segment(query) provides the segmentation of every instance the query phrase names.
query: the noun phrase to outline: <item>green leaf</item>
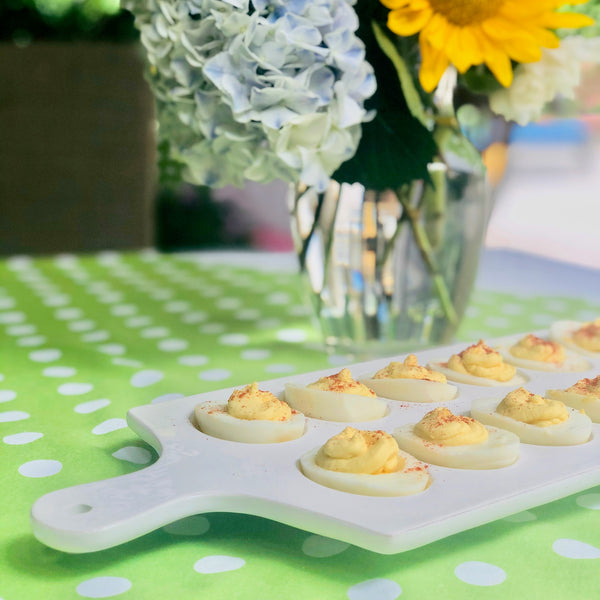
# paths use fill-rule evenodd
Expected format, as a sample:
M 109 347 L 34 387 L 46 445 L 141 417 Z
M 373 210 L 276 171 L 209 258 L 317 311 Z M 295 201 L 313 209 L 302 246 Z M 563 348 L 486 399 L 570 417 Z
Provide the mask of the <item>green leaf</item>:
M 413 78 L 404 60 L 393 43 L 385 33 L 377 22 L 373 20 L 372 25 L 376 40 L 382 50 L 391 61 L 396 70 L 404 96 L 404 98 L 412 115 L 415 117 L 426 127 L 430 125 L 430 120 L 426 113 L 420 97 L 415 86 Z

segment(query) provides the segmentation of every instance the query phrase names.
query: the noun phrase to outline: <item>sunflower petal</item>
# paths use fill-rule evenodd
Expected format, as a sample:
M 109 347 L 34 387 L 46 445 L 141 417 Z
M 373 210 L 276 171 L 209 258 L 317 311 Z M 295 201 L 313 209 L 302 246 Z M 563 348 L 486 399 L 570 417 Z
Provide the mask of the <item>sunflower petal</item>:
M 409 36 L 420 32 L 430 19 L 432 14 L 431 10 L 414 11 L 414 10 L 394 10 L 389 13 L 387 24 L 390 30 L 400 36 Z
M 549 13 L 544 15 L 540 24 L 544 27 L 551 29 L 566 28 L 580 28 L 595 24 L 595 20 L 586 15 L 575 13 Z
M 420 44 L 422 61 L 419 73 L 419 79 L 423 89 L 427 92 L 433 91 L 439 82 L 443 74 L 449 65 L 449 60 L 443 52 L 434 48 L 425 40 L 420 36 Z

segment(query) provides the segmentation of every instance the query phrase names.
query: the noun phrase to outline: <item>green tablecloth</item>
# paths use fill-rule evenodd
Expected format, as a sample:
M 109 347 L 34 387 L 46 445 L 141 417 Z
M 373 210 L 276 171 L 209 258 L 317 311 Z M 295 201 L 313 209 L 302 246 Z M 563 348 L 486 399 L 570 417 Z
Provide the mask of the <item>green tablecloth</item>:
M 381 555 L 261 518 L 221 513 L 194 516 L 111 550 L 73 556 L 43 546 L 31 533 L 28 510 L 36 499 L 49 491 L 132 472 L 156 460 L 155 452 L 128 429 L 124 420 L 128 408 L 156 401 L 329 367 L 340 360 L 315 350 L 319 338 L 309 321 L 297 277 L 291 273 L 256 271 L 248 267 L 213 265 L 207 257 L 161 256 L 151 251 L 132 254 L 104 253 L 87 257 L 60 256 L 47 259 L 17 257 L 0 263 L 0 324 L 3 331 L 0 370 L 0 412 L 2 513 L 0 519 L 0 600 L 54 599 L 119 597 L 133 599 L 190 598 L 271 600 L 280 599 L 349 598 L 353 600 L 391 600 L 395 598 L 519 598 L 592 599 L 600 594 L 600 488 L 595 488 L 398 555 Z M 600 303 L 569 298 L 527 297 L 477 290 L 458 337 L 466 341 L 541 328 L 560 318 L 588 320 L 600 315 Z

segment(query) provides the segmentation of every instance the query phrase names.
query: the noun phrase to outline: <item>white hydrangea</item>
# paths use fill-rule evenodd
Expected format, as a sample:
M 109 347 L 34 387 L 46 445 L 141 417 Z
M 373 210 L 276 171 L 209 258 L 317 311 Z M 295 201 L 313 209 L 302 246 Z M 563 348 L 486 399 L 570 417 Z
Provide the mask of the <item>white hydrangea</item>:
M 363 44 L 355 34 L 359 22 L 349 0 L 123 0 L 123 6 L 133 12 L 150 62 L 150 83 L 156 96 L 161 137 L 169 140 L 173 155 L 186 165 L 184 176 L 191 182 L 219 187 L 229 184 L 241 186 L 245 178 L 264 183 L 277 178 L 306 183 L 324 191 L 331 174 L 340 164 L 354 155 L 359 142 L 362 122 L 369 118 L 363 104 L 376 90 L 373 68 L 366 62 Z
M 600 39 L 575 36 L 563 39 L 557 49 L 543 49 L 541 61 L 533 63 L 521 63 L 515 69 L 513 82 L 510 87 L 499 90 L 490 95 L 490 107 L 496 113 L 519 124 L 524 125 L 539 118 L 547 104 L 559 95 L 573 99 L 575 90 L 580 82 L 582 62 L 600 62 Z

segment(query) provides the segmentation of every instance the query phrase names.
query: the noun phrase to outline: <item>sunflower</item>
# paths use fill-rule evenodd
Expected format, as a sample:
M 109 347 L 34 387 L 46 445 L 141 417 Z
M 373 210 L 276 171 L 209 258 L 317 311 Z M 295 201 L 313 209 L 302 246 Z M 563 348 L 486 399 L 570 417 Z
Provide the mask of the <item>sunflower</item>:
M 430 92 L 435 88 L 447 67 L 452 63 L 462 74 L 474 65 L 485 63 L 500 83 L 507 88 L 511 84 L 513 76 L 511 60 L 521 63 L 537 62 L 541 57 L 541 48 L 557 48 L 560 40 L 552 30 L 558 28 L 577 28 L 593 24 L 593 19 L 579 13 L 556 12 L 557 8 L 565 4 L 565 0 L 380 0 L 382 4 L 391 9 L 387 23 L 390 30 L 401 36 L 410 36 L 418 33 L 422 60 L 419 75 L 420 82 L 425 91 Z M 588 0 L 571 0 L 568 4 L 582 4 Z

